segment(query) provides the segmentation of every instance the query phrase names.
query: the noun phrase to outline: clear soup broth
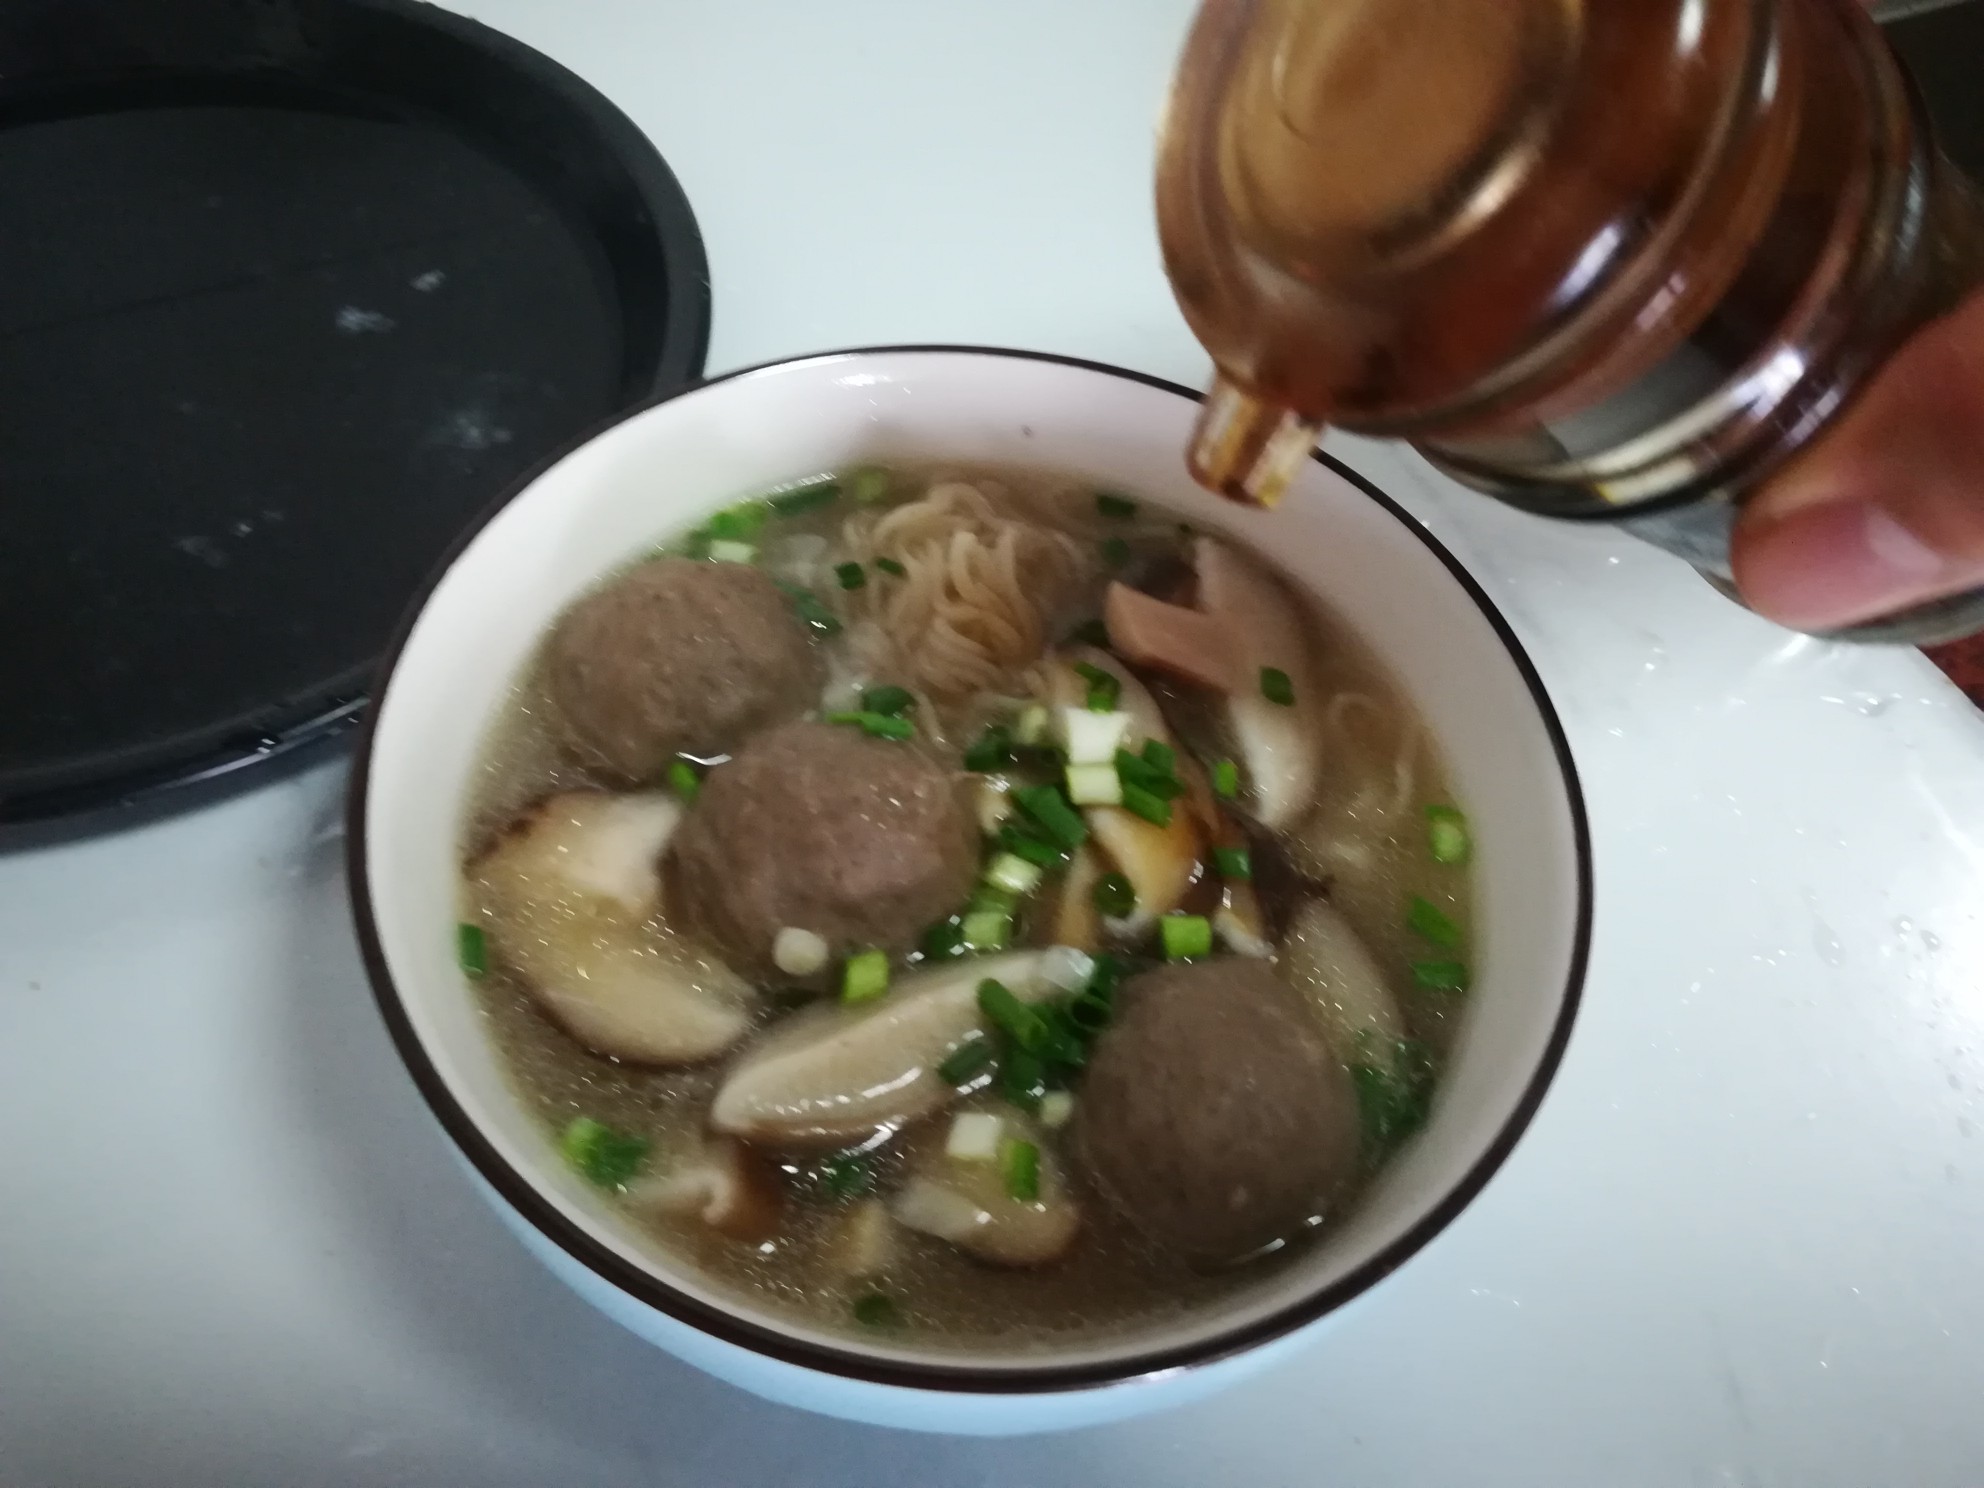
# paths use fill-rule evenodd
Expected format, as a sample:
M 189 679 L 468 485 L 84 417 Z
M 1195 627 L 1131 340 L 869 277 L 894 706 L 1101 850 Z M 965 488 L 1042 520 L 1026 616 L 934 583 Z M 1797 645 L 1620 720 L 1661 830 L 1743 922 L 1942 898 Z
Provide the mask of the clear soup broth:
M 558 621 L 490 733 L 461 834 L 463 960 L 520 1097 L 654 1250 L 757 1305 L 832 1331 L 993 1350 L 1144 1328 L 1246 1285 L 1336 1224 L 1425 1115 L 1469 982 L 1468 828 L 1430 734 L 1356 638 L 1247 553 L 1181 526 L 1162 508 L 1036 470 L 951 467 L 845 471 L 740 503 L 607 577 Z

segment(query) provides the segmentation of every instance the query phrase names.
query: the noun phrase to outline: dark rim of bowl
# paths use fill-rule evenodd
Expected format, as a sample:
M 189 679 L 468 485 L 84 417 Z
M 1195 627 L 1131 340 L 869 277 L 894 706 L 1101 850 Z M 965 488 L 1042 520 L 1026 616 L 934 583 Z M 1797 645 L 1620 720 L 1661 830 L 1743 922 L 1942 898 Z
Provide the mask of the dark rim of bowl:
M 958 345 L 907 345 L 854 348 L 781 359 L 727 373 L 661 397 L 601 424 L 528 472 L 459 536 L 416 597 L 385 655 L 354 760 L 348 800 L 347 867 L 356 932 L 375 998 L 399 1055 L 439 1123 L 488 1184 L 546 1239 L 618 1291 L 685 1325 L 749 1352 L 850 1380 L 926 1391 L 1021 1395 L 1089 1389 L 1209 1364 L 1267 1343 L 1333 1312 L 1399 1268 L 1460 1214 L 1502 1165 L 1533 1118 L 1561 1061 L 1581 999 L 1592 929 L 1593 879 L 1588 819 L 1568 740 L 1538 674 L 1506 620 L 1476 581 L 1424 526 L 1369 482 L 1320 450 L 1315 458 L 1385 510 L 1439 559 L 1476 605 L 1506 649 L 1529 691 L 1557 760 L 1574 835 L 1578 900 L 1568 976 L 1551 1037 L 1513 1112 L 1465 1175 L 1397 1239 L 1351 1272 L 1268 1316 L 1186 1346 L 1152 1349 L 1107 1362 L 1043 1367 L 960 1365 L 879 1359 L 848 1349 L 811 1344 L 705 1304 L 619 1257 L 564 1217 L 497 1153 L 443 1082 L 412 1027 L 376 934 L 367 864 L 366 807 L 378 712 L 416 620 L 439 582 L 486 524 L 552 465 L 583 444 L 643 411 L 704 388 L 775 368 L 874 355 L 957 355 L 1001 357 L 1071 367 L 1140 383 L 1197 402 L 1200 394 L 1157 377 L 1079 358 L 1012 349 Z

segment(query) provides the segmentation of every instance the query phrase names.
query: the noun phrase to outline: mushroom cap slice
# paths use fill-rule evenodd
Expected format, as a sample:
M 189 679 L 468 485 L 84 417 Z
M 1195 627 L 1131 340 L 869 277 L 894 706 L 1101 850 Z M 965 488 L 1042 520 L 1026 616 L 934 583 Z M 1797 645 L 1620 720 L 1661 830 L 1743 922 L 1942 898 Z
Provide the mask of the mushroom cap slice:
M 1037 1151 L 1039 1195 L 1030 1201 L 1013 1198 L 1007 1191 L 998 1163 L 946 1159 L 941 1144 L 931 1144 L 918 1168 L 890 1202 L 890 1212 L 904 1227 L 942 1239 L 977 1259 L 999 1266 L 1026 1267 L 1052 1263 L 1067 1252 L 1080 1230 L 1080 1212 L 1063 1179 L 1056 1156 L 1037 1130 L 1005 1110 L 1001 1116 L 1019 1139 L 1032 1142 Z
M 1256 817 L 1270 829 L 1283 829 L 1298 820 L 1316 801 L 1319 777 L 1319 698 L 1310 658 L 1314 635 L 1297 601 L 1277 578 L 1230 545 L 1202 536 L 1193 544 L 1200 610 L 1224 623 L 1236 651 L 1236 686 L 1227 696 L 1228 727 L 1253 797 Z M 1293 687 L 1293 704 L 1283 706 L 1264 696 L 1260 678 L 1267 667 L 1286 673 Z
M 670 1173 L 641 1181 L 628 1191 L 625 1202 L 631 1209 L 677 1219 L 696 1219 L 727 1238 L 752 1244 L 773 1238 L 779 1231 L 785 1199 L 777 1171 L 762 1157 L 740 1143 L 720 1138 Z
M 1313 897 L 1297 911 L 1282 944 L 1278 970 L 1305 997 L 1321 1017 L 1333 1054 L 1347 1063 L 1392 1064 L 1400 1041 L 1408 1035 L 1405 1021 L 1374 957 L 1341 911 L 1326 900 Z
M 684 1064 L 709 1059 L 735 1043 L 750 1027 L 753 992 L 742 978 L 680 938 L 654 918 L 660 900 L 659 858 L 682 815 L 679 802 L 667 795 L 570 792 L 547 798 L 470 868 L 469 878 L 486 936 L 497 957 L 517 974 L 550 1016 L 593 1052 L 647 1064 Z
M 1038 1001 L 1057 990 L 1037 975 L 1043 952 L 1025 951 L 955 962 L 905 979 L 881 1002 L 861 1006 L 821 1005 L 792 1014 L 738 1059 L 716 1093 L 709 1120 L 716 1130 L 772 1146 L 803 1149 L 848 1146 L 881 1130 L 899 1127 L 949 1105 L 958 1092 L 937 1073 L 945 1057 L 982 1026 L 976 990 L 986 978 L 998 980 L 1024 1001 Z

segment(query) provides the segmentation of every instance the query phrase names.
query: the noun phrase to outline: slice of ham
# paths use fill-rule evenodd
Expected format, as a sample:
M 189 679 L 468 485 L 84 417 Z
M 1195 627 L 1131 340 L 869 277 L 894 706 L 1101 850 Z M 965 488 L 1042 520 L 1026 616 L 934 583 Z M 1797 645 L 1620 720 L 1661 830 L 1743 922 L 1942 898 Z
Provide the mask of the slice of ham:
M 1237 687 L 1238 649 L 1224 618 L 1163 601 L 1116 581 L 1106 592 L 1104 618 L 1112 649 L 1126 660 L 1229 693 Z

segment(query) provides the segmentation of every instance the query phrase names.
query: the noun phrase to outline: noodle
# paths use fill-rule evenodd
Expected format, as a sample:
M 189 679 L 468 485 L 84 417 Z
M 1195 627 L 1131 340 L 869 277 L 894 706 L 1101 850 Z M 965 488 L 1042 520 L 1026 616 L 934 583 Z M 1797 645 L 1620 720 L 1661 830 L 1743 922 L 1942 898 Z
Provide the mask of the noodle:
M 867 563 L 884 556 L 901 565 L 905 574 L 886 583 L 872 583 L 842 597 L 848 619 L 871 623 L 860 632 L 872 651 L 862 659 L 878 672 L 889 669 L 905 683 L 944 702 L 998 687 L 1043 654 L 1068 602 L 1094 574 L 1087 548 L 1070 534 L 1010 514 L 1001 494 L 961 480 L 936 481 L 921 497 L 884 512 L 857 514 L 844 523 L 839 542 L 846 558 Z

